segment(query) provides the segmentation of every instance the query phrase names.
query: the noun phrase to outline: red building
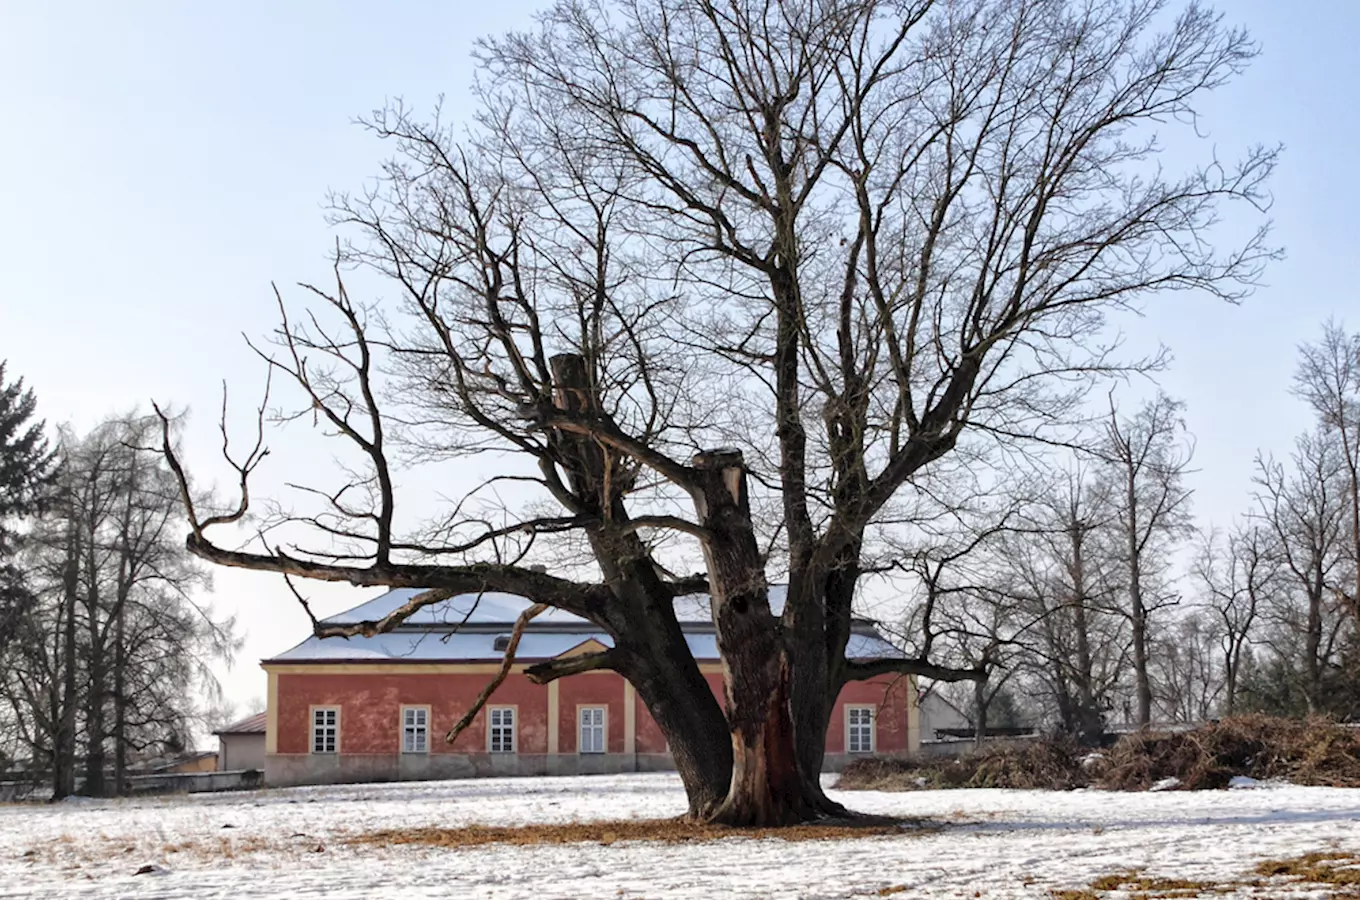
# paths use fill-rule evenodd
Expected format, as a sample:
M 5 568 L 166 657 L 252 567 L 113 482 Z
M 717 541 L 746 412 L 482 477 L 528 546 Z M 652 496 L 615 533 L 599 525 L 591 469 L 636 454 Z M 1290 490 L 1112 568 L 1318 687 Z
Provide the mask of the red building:
M 268 677 L 264 780 L 271 785 L 496 775 L 569 774 L 670 769 L 665 739 L 628 682 L 613 671 L 587 672 L 542 685 L 532 684 L 522 671 L 534 662 L 604 649 L 613 641 L 586 620 L 554 609 L 531 621 L 519 645 L 513 670 L 472 725 L 450 746 L 443 737 L 498 670 L 513 623 L 529 601 L 511 594 L 466 594 L 422 609 L 396 631 L 371 637 L 309 639 L 262 664 Z M 827 768 L 837 768 L 853 755 L 915 752 L 920 741 L 914 686 L 906 678 L 886 677 L 847 685 L 840 695 L 828 735 Z M 691 650 L 717 697 L 722 697 L 722 677 L 706 595 L 677 599 L 676 610 Z M 380 619 L 419 591 L 399 588 L 325 621 L 338 624 Z M 855 659 L 901 655 L 866 621 L 858 620 L 846 653 Z M 771 589 L 771 606 L 782 608 L 783 589 Z

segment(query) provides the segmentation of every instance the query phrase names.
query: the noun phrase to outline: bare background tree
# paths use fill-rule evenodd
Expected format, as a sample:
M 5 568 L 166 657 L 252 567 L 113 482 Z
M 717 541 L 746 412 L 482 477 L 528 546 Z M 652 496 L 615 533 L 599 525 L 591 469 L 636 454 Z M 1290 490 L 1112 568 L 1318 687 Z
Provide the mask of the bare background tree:
M 47 513 L 37 520 L 20 560 L 35 598 L 16 623 L 16 640 L 5 654 L 0 689 L 0 715 L 13 725 L 23 757 L 52 773 L 53 796 L 60 798 L 81 789 L 93 797 L 124 792 L 131 762 L 187 749 L 204 700 L 210 700 L 218 687 L 209 666 L 235 649 L 232 621 L 215 619 L 193 596 L 209 586 L 205 567 L 186 552 L 179 538 L 179 487 L 158 451 L 162 424 L 154 417 L 131 415 L 110 419 L 83 436 L 64 430 L 59 474 Z
M 1100 452 L 1105 462 L 1114 527 L 1119 536 L 1118 577 L 1130 631 L 1137 726 L 1147 726 L 1152 720 L 1153 692 L 1149 644 L 1155 639 L 1153 615 L 1177 602 L 1172 576 L 1171 553 L 1179 539 L 1191 531 L 1190 492 L 1183 484 L 1191 453 L 1185 442 L 1180 404 L 1161 394 L 1125 420 L 1112 405 Z
M 1348 606 L 1353 617 L 1360 619 L 1360 334 L 1348 334 L 1340 323 L 1328 321 L 1318 342 L 1304 345 L 1300 351 L 1301 358 L 1295 380 L 1295 392 L 1312 407 L 1322 431 L 1334 444 L 1342 469 L 1340 490 L 1345 511 L 1345 535 L 1342 550 L 1350 577 L 1332 586 L 1341 593 L 1341 601 Z
M 1186 487 L 1190 446 L 1176 403 L 1158 394 L 1126 419 L 1113 406 L 1102 429 L 1072 439 L 1075 458 L 1092 460 L 1063 486 L 1061 453 L 1042 461 L 1053 485 L 1025 510 L 1029 529 L 1017 529 L 981 550 L 996 561 L 973 566 L 994 573 L 990 594 L 979 591 L 967 605 L 974 622 L 984 615 L 988 598 L 1004 607 L 991 614 L 997 622 L 1023 608 L 1033 609 L 1025 627 L 1012 633 L 1012 651 L 995 674 L 1026 699 L 1019 714 L 1031 724 L 1094 742 L 1106 731 L 1172 722 L 1191 723 L 1251 710 L 1286 715 L 1325 714 L 1349 719 L 1360 713 L 1360 671 L 1355 612 L 1355 480 L 1351 463 L 1357 423 L 1355 371 L 1360 371 L 1360 338 L 1329 322 L 1317 342 L 1303 345 L 1294 389 L 1317 416 L 1314 428 L 1298 438 L 1288 460 L 1257 456 L 1253 506 L 1231 529 L 1191 532 Z M 1143 650 L 1136 638 L 1143 617 Z
M 1260 621 L 1279 586 L 1280 574 L 1274 558 L 1273 536 L 1260 522 L 1248 522 L 1234 527 L 1225 537 L 1212 528 L 1203 538 L 1202 550 L 1193 564 L 1193 576 L 1199 581 L 1203 614 L 1208 620 L 1206 627 L 1218 639 L 1221 698 L 1217 711 L 1229 716 L 1238 710 L 1244 667 L 1250 662 L 1252 641 L 1258 634 Z

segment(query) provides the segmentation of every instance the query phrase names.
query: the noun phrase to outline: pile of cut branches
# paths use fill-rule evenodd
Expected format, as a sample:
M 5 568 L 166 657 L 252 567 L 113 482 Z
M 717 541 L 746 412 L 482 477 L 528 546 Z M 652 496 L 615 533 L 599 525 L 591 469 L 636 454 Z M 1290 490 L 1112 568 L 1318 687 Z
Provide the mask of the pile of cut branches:
M 1170 778 L 1179 779 L 1178 789 L 1190 790 L 1225 788 L 1233 777 L 1243 776 L 1258 780 L 1281 780 L 1296 784 L 1339 787 L 1360 787 L 1360 729 L 1349 728 L 1324 718 L 1290 719 L 1257 714 L 1228 718 L 1191 731 L 1172 733 L 1142 732 L 1125 736 L 1112 747 L 1099 771 L 1098 787 L 1116 790 L 1142 790 Z
M 907 790 L 984 787 L 1061 790 L 1085 787 L 1109 790 L 1143 791 L 1155 786 L 1184 790 L 1226 788 L 1234 777 L 1286 781 L 1294 784 L 1360 788 L 1360 731 L 1324 718 L 1290 719 L 1254 714 L 1227 718 L 1186 732 L 1143 731 L 1121 737 L 1109 750 L 1091 751 L 1067 739 L 1051 738 L 1005 744 L 953 759 L 927 758 L 879 758 L 859 760 L 846 767 L 837 786 L 844 789 Z

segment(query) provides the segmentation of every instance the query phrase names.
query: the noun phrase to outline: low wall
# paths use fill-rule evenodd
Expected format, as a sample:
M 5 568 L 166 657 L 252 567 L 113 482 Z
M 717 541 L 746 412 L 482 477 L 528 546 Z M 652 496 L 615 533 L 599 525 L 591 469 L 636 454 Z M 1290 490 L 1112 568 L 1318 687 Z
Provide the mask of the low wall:
M 958 757 L 977 751 L 977 744 L 974 737 L 952 738 L 920 742 L 917 755 L 929 757 Z M 984 738 L 982 746 L 986 749 L 1018 745 L 1038 739 L 1040 735 L 1016 735 L 1012 736 L 991 736 Z
M 271 788 L 294 785 L 523 776 L 559 776 L 637 772 L 670 771 L 675 767 L 669 754 L 443 754 L 268 754 L 265 759 L 264 781 Z M 826 754 L 824 772 L 839 772 L 852 757 L 845 754 Z
M 242 770 L 129 776 L 127 780 L 132 793 L 158 793 L 185 792 L 190 793 L 248 789 L 261 786 L 264 774 L 255 768 Z
M 257 769 L 188 773 L 174 773 L 126 776 L 129 794 L 158 793 L 193 793 L 251 789 L 261 787 L 264 773 Z M 31 799 L 45 799 L 51 796 L 50 775 L 31 780 L 0 781 L 0 803 Z M 77 778 L 75 787 L 78 796 L 84 787 L 83 776 Z M 112 786 L 112 774 L 107 783 Z
M 546 775 L 616 774 L 626 772 L 671 770 L 673 766 L 668 754 L 481 754 L 268 754 L 265 760 L 265 783 L 272 787 L 306 784 L 314 784 Z

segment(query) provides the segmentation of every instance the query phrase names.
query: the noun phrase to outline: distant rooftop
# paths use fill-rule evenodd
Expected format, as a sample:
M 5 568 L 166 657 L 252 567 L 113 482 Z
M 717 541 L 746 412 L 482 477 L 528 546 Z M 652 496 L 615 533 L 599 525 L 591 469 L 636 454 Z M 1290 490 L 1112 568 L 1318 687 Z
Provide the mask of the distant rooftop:
M 229 734 L 246 734 L 265 733 L 267 713 L 261 712 L 237 721 L 213 732 L 218 735 Z

